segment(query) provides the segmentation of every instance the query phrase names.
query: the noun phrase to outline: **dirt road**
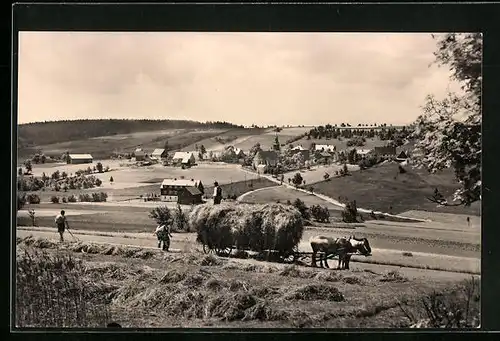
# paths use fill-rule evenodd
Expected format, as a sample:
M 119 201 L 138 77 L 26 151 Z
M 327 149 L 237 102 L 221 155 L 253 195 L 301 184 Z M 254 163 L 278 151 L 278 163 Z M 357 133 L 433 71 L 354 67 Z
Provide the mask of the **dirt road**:
M 385 268 L 388 264 L 396 267 L 433 269 L 451 272 L 480 273 L 480 259 L 471 257 L 461 257 L 437 254 L 417 252 L 409 253 L 405 253 L 401 250 L 372 248 L 373 257 L 354 256 L 352 260 L 357 263 L 370 263 L 377 267 Z M 134 246 L 146 248 L 156 248 L 156 239 L 151 233 L 109 233 L 93 231 L 84 231 L 72 230 L 74 237 L 79 240 L 89 242 Z M 184 233 L 180 234 L 174 234 L 171 245 L 173 251 L 182 252 L 187 252 L 201 247 L 195 241 L 196 237 L 194 233 Z M 31 236 L 57 240 L 58 236 L 54 228 L 46 227 L 18 227 L 16 233 L 17 238 Z M 310 246 L 305 239 L 299 246 L 299 250 L 303 252 L 311 252 Z M 65 236 L 67 241 L 75 241 L 75 239 L 67 232 Z M 335 266 L 336 260 L 330 261 L 331 266 Z

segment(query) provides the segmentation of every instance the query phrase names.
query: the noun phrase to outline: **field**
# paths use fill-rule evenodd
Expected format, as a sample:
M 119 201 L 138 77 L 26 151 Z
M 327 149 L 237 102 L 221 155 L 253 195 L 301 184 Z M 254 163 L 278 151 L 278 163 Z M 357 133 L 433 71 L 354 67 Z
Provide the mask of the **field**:
M 446 197 L 450 197 L 458 186 L 451 170 L 447 170 L 436 174 L 430 174 L 424 170 L 414 169 L 409 166 L 405 166 L 406 173 L 400 174 L 396 163 L 388 163 L 379 165 L 362 171 L 354 172 L 350 176 L 332 179 L 311 185 L 315 192 L 323 194 L 333 198 L 346 197 L 357 202 L 357 206 L 362 208 L 385 212 L 400 213 L 411 210 L 419 210 L 436 212 L 466 214 L 480 216 L 480 203 L 476 203 L 470 207 L 443 207 L 429 201 L 425 197 L 432 197 L 435 187 Z
M 203 130 L 191 129 L 171 129 L 167 130 L 152 131 L 97 137 L 79 140 L 62 142 L 37 146 L 39 150 L 48 155 L 55 155 L 59 156 L 68 151 L 71 153 L 89 153 L 97 160 L 107 159 L 113 151 L 124 152 L 133 152 L 136 148 L 140 147 L 151 152 L 156 148 L 163 148 L 167 140 L 171 149 L 181 148 L 210 137 L 216 136 L 226 131 L 219 129 L 207 129 Z M 33 149 L 18 149 L 18 157 L 22 163 L 29 153 L 33 153 Z
M 317 145 L 333 145 L 337 147 L 337 150 L 344 150 L 351 147 L 346 146 L 349 139 L 342 138 L 341 140 L 335 139 L 312 139 L 303 138 L 293 143 L 293 145 L 301 145 L 305 148 L 309 149 L 312 143 L 314 143 Z M 373 138 L 366 138 L 365 146 L 357 147 L 355 148 L 359 149 L 372 149 L 376 147 L 384 146 L 387 142 L 381 140 L 377 137 Z
M 311 169 L 303 169 L 299 171 L 302 177 L 306 182 L 306 186 L 318 182 L 324 181 L 324 177 L 325 173 L 328 173 L 330 177 L 334 177 L 336 171 L 340 171 L 343 166 L 334 164 L 335 165 L 319 165 L 311 167 Z M 297 172 L 298 171 L 294 171 L 283 174 L 286 182 L 288 178 L 292 179 Z M 349 171 L 353 172 L 359 170 L 359 166 L 355 165 L 347 165 Z
M 96 319 L 86 323 L 102 324 L 113 320 L 125 327 L 229 327 L 237 328 L 252 327 L 262 328 L 285 327 L 357 328 L 409 327 L 427 317 L 421 303 L 422 299 L 431 301 L 437 297 L 435 293 L 447 293 L 439 299 L 449 306 L 458 299 L 464 303 L 467 298 L 458 296 L 464 288 L 473 289 L 470 297 L 469 324 L 476 325 L 479 307 L 479 281 L 463 274 L 415 269 L 398 269 L 388 266 L 384 268 L 370 264 L 357 265 L 350 273 L 311 269 L 304 267 L 266 263 L 250 260 L 226 259 L 204 255 L 196 250 L 164 254 L 157 250 L 114 245 L 94 244 L 84 241 L 74 244 L 59 245 L 49 240 L 18 236 L 18 253 L 32 252 L 43 247 L 46 256 L 37 256 L 30 259 L 47 261 L 56 251 L 60 262 L 62 256 L 66 254 L 66 262 L 72 262 L 75 271 L 80 271 L 82 281 L 91 281 L 95 298 L 101 296 L 106 305 L 100 309 L 107 311 L 106 320 Z M 18 311 L 18 320 L 30 320 L 25 306 L 21 305 Z M 28 277 L 21 279 L 22 288 L 28 289 L 32 283 Z M 47 292 L 49 287 L 45 286 L 42 290 Z M 63 308 L 53 304 L 54 309 Z M 434 321 L 439 325 L 443 321 Z

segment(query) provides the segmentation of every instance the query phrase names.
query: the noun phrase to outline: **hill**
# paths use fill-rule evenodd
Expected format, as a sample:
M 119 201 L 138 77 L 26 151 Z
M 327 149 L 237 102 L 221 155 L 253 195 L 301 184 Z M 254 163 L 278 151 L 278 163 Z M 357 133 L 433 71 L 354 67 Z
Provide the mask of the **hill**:
M 34 147 L 62 142 L 81 140 L 96 137 L 152 131 L 179 129 L 225 129 L 238 128 L 239 126 L 226 122 L 201 122 L 185 120 L 136 120 L 114 119 L 102 119 L 98 120 L 71 120 L 31 123 L 18 125 L 18 142 L 20 148 Z
M 361 171 L 352 172 L 350 176 L 334 178 L 311 185 L 316 193 L 327 195 L 335 199 L 339 197 L 346 197 L 350 200 L 356 200 L 358 207 L 386 212 L 392 211 L 395 215 L 410 210 L 418 210 L 436 212 L 475 215 L 480 216 L 480 203 L 475 203 L 470 207 L 443 207 L 429 201 L 425 197 L 431 197 L 436 187 L 450 201 L 455 190 L 459 187 L 452 170 L 448 169 L 436 174 L 431 174 L 424 170 L 405 166 L 406 173 L 400 174 L 396 163 L 386 163 Z

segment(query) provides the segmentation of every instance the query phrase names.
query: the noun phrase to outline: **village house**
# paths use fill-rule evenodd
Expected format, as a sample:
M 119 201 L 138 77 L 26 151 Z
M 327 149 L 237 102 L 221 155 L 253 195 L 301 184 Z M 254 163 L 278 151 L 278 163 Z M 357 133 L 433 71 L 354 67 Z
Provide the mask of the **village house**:
M 271 166 L 273 167 L 277 165 L 278 159 L 278 154 L 274 151 L 263 151 L 261 150 L 255 154 L 253 161 L 253 166 L 257 169 L 259 165 L 265 165 L 266 167 Z
M 92 155 L 88 154 L 69 154 L 66 161 L 67 161 L 68 164 L 78 164 L 93 163 L 93 159 Z
M 296 146 L 290 149 L 293 151 L 299 151 L 308 150 L 301 145 L 297 145 L 299 146 Z
M 160 187 L 160 196 L 162 201 L 173 202 L 180 204 L 186 205 L 197 204 L 202 203 L 202 193 L 199 188 L 201 181 L 196 181 L 193 179 L 190 180 L 173 178 L 175 179 L 164 179 Z
M 143 148 L 137 148 L 134 152 L 134 156 L 136 161 L 144 161 L 146 157 L 146 153 L 141 149 Z
M 374 149 L 374 153 L 378 156 L 386 158 L 394 158 L 396 155 L 396 147 L 392 146 L 386 146 L 382 147 L 375 147 Z
M 315 147 L 315 151 L 320 151 L 335 152 L 336 150 L 336 146 L 334 145 L 320 145 L 316 144 Z
M 168 156 L 166 149 L 161 149 L 162 148 L 158 149 L 154 149 L 154 150 L 151 154 L 151 158 L 159 161 L 159 160 L 167 158 L 167 154 Z
M 243 159 L 246 155 L 242 149 L 238 148 L 234 148 L 234 151 L 238 159 Z
M 356 153 L 362 158 L 364 158 L 370 154 L 372 150 L 370 149 L 356 149 Z
M 310 159 L 310 151 L 306 149 L 298 149 L 292 148 L 291 151 L 292 155 L 298 154 L 298 153 L 302 154 L 304 160 L 307 161 Z
M 396 160 L 397 162 L 401 162 L 408 161 L 409 157 L 408 153 L 404 151 L 401 151 L 397 157 Z
M 173 157 L 172 161 L 174 165 L 182 166 L 191 166 L 195 164 L 196 160 L 195 156 L 193 152 L 176 152 Z
M 334 155 L 326 151 L 321 151 L 323 152 L 319 152 L 316 156 L 316 162 L 317 162 L 321 164 L 331 164 L 334 160 Z

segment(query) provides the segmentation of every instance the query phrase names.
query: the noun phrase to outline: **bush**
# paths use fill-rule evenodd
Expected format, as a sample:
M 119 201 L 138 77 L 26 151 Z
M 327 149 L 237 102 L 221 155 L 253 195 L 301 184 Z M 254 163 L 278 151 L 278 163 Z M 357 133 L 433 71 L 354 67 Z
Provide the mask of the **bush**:
M 319 205 L 312 205 L 310 209 L 311 214 L 314 219 L 319 222 L 329 222 L 329 218 L 330 216 L 329 211 L 327 207 L 322 207 Z
M 52 196 L 51 198 L 51 202 L 54 203 L 59 203 L 60 201 L 59 197 L 55 196 Z
M 402 174 L 406 173 L 406 170 L 400 165 L 398 165 L 398 169 L 400 174 Z
M 159 206 L 161 207 L 157 207 L 150 211 L 149 216 L 149 217 L 153 219 L 160 225 L 171 225 L 173 221 L 173 217 L 171 213 L 169 208 L 166 206 Z
M 69 195 L 71 196 L 68 196 L 67 201 L 68 202 L 72 203 L 77 202 L 77 198 L 73 195 Z
M 186 230 L 187 228 L 187 219 L 186 215 L 179 204 L 178 204 L 174 214 L 173 220 L 175 221 L 176 230 L 181 231 Z
M 343 222 L 350 223 L 356 223 L 357 221 L 357 212 L 356 201 L 350 201 L 352 202 L 347 202 L 343 211 L 342 212 L 342 218 Z
M 83 193 L 85 194 L 80 194 L 79 197 L 79 201 L 82 202 L 90 202 L 92 201 L 92 197 L 87 193 Z
M 107 197 L 107 193 L 103 192 L 100 192 L 96 193 L 92 193 L 92 202 L 106 202 L 108 195 Z
M 26 202 L 26 198 L 25 194 L 22 194 L 18 193 L 17 196 L 17 210 L 21 210 L 24 206 Z
M 310 213 L 308 208 L 303 201 L 298 198 L 294 201 L 293 206 L 299 210 L 303 219 L 308 220 L 310 217 Z
M 28 203 L 31 204 L 40 204 L 40 197 L 38 195 L 34 194 L 29 194 L 26 198 Z
M 63 203 L 67 203 L 68 201 L 66 197 L 64 197 L 66 196 L 62 197 L 62 201 Z
M 96 179 L 95 181 L 95 185 L 99 187 L 100 186 L 102 185 L 102 181 L 100 179 Z

